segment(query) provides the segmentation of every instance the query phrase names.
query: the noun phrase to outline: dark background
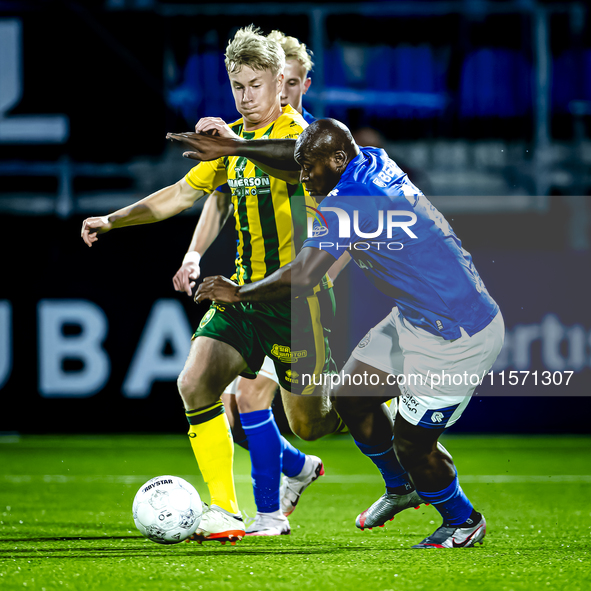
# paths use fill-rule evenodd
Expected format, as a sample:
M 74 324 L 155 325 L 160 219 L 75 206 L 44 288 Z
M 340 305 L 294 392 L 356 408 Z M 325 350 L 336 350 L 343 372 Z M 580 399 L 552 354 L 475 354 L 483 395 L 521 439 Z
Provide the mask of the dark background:
M 356 131 L 369 131 L 443 212 L 473 258 L 491 294 L 501 305 L 507 327 L 507 342 L 495 370 L 574 372 L 568 385 L 535 386 L 531 378 L 518 386 L 482 385 L 454 432 L 588 432 L 591 384 L 590 252 L 589 239 L 591 44 L 589 6 L 583 2 L 381 2 L 278 5 L 113 0 L 90 2 L 0 2 L 0 22 L 18 28 L 22 42 L 4 48 L 3 59 L 19 65 L 18 99 L 10 101 L 0 92 L 0 246 L 2 255 L 0 290 L 0 384 L 3 402 L 0 431 L 41 432 L 177 431 L 186 428 L 173 370 L 142 398 L 127 398 L 122 387 L 156 302 L 170 299 L 182 306 L 189 326 L 195 327 L 206 308 L 173 291 L 171 278 L 180 265 L 199 215 L 200 207 L 167 222 L 110 233 L 89 251 L 78 236 L 84 217 L 105 214 L 181 178 L 191 167 L 165 139 L 166 131 L 190 129 L 201 116 L 216 115 L 231 121 L 237 118 L 223 64 L 223 49 L 236 28 L 254 22 L 266 33 L 277 28 L 306 42 L 314 51 L 313 85 L 303 104 L 316 115 L 338 117 Z M 47 395 L 40 386 L 40 301 L 92 302 L 105 315 L 109 329 L 101 346 L 110 363 L 106 379 L 98 391 Z M 349 268 L 335 287 L 339 309 L 349 320 L 335 327 L 331 345 L 341 365 L 359 338 L 388 311 L 389 301 L 371 290 L 356 268 Z M 63 139 L 2 137 L 3 124 L 34 115 L 66 117 L 68 129 Z M 235 247 L 231 222 L 202 261 L 202 275 L 231 274 Z M 62 372 L 74 376 L 84 366 L 84 353 L 63 359 Z M 161 358 L 182 356 L 171 340 L 162 339 Z M 75 323 L 63 326 L 64 340 L 82 331 Z

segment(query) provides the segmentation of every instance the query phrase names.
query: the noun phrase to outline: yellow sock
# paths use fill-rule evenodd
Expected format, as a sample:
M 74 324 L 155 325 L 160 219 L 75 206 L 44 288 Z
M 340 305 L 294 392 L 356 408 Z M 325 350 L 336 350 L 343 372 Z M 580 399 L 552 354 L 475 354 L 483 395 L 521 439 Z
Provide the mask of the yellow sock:
M 191 445 L 202 475 L 209 489 L 212 505 L 216 505 L 232 513 L 239 513 L 233 477 L 233 465 L 234 447 L 230 427 L 226 417 L 222 401 L 208 407 L 196 410 L 186 411 L 187 418 L 190 424 L 189 434 Z

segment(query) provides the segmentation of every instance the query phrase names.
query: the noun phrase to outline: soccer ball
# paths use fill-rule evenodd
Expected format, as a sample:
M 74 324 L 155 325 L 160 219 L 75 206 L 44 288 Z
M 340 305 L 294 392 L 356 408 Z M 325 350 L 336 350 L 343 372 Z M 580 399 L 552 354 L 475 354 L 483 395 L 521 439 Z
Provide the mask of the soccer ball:
M 202 512 L 202 504 L 199 494 L 193 486 L 183 479 L 175 476 L 162 476 L 151 479 L 138 490 L 133 502 L 133 517 L 136 526 L 143 536 L 157 543 L 164 544 L 173 544 L 178 543 L 190 537 L 196 530 L 200 523 Z

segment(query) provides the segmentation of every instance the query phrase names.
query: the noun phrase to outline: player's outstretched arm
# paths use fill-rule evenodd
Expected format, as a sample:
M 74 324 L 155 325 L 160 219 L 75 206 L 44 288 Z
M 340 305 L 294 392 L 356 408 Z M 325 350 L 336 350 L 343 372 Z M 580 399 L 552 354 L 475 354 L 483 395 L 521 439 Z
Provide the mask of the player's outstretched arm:
M 300 168 L 294 158 L 295 139 L 280 139 L 246 140 L 237 138 L 207 135 L 203 133 L 188 132 L 184 133 L 168 133 L 166 138 L 181 142 L 190 149 L 184 152 L 182 156 L 201 161 L 209 161 L 225 156 L 239 156 L 246 157 L 271 176 L 282 179 L 291 184 L 299 184 L 299 174 Z
M 215 191 L 207 198 L 187 252 L 179 269 L 173 277 L 173 284 L 176 291 L 183 292 L 190 296 L 197 280 L 200 276 L 200 259 L 218 235 L 232 211 L 231 194 Z
M 293 261 L 262 280 L 247 285 L 239 286 L 224 277 L 218 276 L 206 278 L 200 286 L 195 297 L 195 301 L 199 302 L 207 299 L 231 304 L 241 302 L 273 302 L 291 299 L 300 296 L 311 289 L 320 282 L 324 275 L 335 261 L 334 257 L 325 251 L 311 247 L 304 247 Z
M 113 229 L 136 225 L 152 223 L 167 219 L 189 208 L 199 199 L 205 195 L 204 191 L 193 189 L 184 178 L 174 184 L 164 188 L 131 205 L 116 211 L 106 216 L 89 218 L 83 221 L 81 235 L 83 240 L 90 248 L 98 238 L 98 234 L 105 233 Z

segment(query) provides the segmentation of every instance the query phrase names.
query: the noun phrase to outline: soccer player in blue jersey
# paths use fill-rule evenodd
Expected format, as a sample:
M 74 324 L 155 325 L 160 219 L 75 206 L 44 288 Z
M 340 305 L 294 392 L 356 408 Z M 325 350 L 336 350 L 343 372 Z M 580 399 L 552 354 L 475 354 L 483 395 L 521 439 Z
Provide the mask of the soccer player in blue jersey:
M 311 234 L 295 260 L 264 279 L 241 287 L 222 277 L 206 278 L 198 290 L 197 298 L 229 303 L 274 301 L 301 296 L 346 251 L 376 286 L 392 297 L 395 307 L 358 345 L 343 368 L 340 385 L 333 390 L 338 411 L 347 424 L 360 450 L 373 460 L 385 479 L 386 493 L 356 519 L 361 529 L 382 525 L 400 511 L 424 502 L 433 504 L 442 516 L 444 524 L 413 548 L 469 547 L 482 540 L 487 530 L 484 516 L 476 511 L 460 487 L 453 459 L 438 447 L 438 437 L 461 416 L 478 382 L 490 369 L 502 347 L 505 329 L 499 308 L 486 289 L 472 261 L 448 223 L 383 150 L 357 147 L 347 127 L 333 120 L 320 120 L 308 127 L 297 141 L 224 144 L 225 152 L 235 150 L 271 167 L 294 170 L 290 150 L 301 168 L 299 179 L 321 204 L 322 224 L 314 223 Z M 397 395 L 398 385 L 401 393 L 394 424 L 384 401 Z M 206 144 L 184 138 L 202 157 L 208 153 Z

